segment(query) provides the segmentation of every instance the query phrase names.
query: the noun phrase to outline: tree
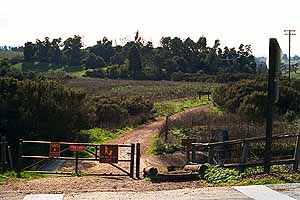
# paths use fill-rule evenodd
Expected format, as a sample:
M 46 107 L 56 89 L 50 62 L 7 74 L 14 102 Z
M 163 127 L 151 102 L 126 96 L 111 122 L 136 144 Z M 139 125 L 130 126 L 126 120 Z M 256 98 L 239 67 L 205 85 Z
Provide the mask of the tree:
M 33 61 L 33 57 L 35 53 L 34 46 L 32 42 L 26 42 L 24 46 L 24 61 L 27 62 L 31 62 Z
M 133 79 L 135 79 L 139 78 L 138 75 L 142 70 L 142 66 L 141 59 L 139 51 L 135 45 L 133 45 L 130 50 L 129 53 L 129 71 L 133 72 L 132 73 Z
M 81 39 L 82 38 L 78 35 L 74 35 L 74 36 L 72 39 L 71 37 L 64 41 L 63 44 L 64 45 L 63 52 L 64 58 L 65 56 L 66 64 L 67 64 L 75 66 L 79 66 L 81 61 L 81 49 L 83 46 Z

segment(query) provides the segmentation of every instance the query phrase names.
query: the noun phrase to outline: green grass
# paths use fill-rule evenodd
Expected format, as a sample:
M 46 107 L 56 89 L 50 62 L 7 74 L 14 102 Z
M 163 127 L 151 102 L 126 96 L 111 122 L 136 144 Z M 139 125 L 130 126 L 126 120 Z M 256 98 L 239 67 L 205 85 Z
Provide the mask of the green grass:
M 202 97 L 200 100 L 196 97 L 192 97 L 194 98 L 189 98 L 174 100 L 170 100 L 158 102 L 154 104 L 154 108 L 158 115 L 159 116 L 165 116 L 172 115 L 176 113 L 180 112 L 193 108 L 208 104 L 212 103 L 212 101 L 207 99 L 207 97 Z
M 0 51 L 0 60 L 5 59 L 5 58 L 10 59 L 17 56 L 23 56 L 23 52 L 11 51 Z
M 21 172 L 21 179 L 25 179 L 30 180 L 34 179 L 43 178 L 49 177 L 49 175 L 43 174 L 32 172 Z M 3 173 L 5 174 L 0 174 L 0 184 L 4 184 L 7 180 L 17 178 L 17 174 L 15 172 L 11 171 L 7 172 Z
M 78 71 L 68 72 L 67 74 L 74 77 L 83 77 L 86 73 L 86 72 L 90 70 L 80 70 L 82 71 Z
M 80 131 L 80 133 L 87 136 L 90 143 L 96 143 L 101 144 L 113 139 L 114 139 L 125 132 L 131 130 L 131 128 L 125 127 L 127 128 L 118 129 L 114 131 L 109 130 L 101 128 L 96 128 L 85 130 Z

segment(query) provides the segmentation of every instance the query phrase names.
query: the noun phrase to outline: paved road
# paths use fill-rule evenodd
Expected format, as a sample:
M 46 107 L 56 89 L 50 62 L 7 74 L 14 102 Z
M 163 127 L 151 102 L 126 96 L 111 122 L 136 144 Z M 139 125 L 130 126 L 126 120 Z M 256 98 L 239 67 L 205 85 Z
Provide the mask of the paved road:
M 185 189 L 162 191 L 134 192 L 95 192 L 91 193 L 71 194 L 64 195 L 64 200 L 105 200 L 107 199 L 114 200 L 171 200 L 175 199 L 182 200 L 250 200 L 300 200 L 300 184 L 285 184 L 281 185 L 257 186 L 222 187 L 210 187 L 194 189 Z M 24 198 L 24 199 L 29 200 L 48 200 L 44 195 L 42 199 L 37 198 L 33 195 L 31 195 Z M 49 197 L 49 200 L 61 200 L 61 196 L 57 195 L 57 199 Z

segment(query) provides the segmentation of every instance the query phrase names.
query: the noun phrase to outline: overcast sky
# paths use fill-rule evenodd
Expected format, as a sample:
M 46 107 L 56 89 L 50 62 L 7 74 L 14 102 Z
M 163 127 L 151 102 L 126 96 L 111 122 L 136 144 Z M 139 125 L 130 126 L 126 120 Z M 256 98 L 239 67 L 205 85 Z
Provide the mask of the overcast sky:
M 284 35 L 283 29 L 294 29 L 298 30 L 298 35 L 292 37 L 292 54 L 300 54 L 300 0 L 294 0 L 204 0 L 106 0 L 0 0 L 1 11 L 0 16 L 0 45 L 22 45 L 27 41 L 34 41 L 38 38 L 42 39 L 47 36 L 51 38 L 61 37 L 64 39 L 75 34 L 81 35 L 86 46 L 92 45 L 104 36 L 121 44 L 120 38 L 134 37 L 134 33 L 138 30 L 143 38 L 150 40 L 157 45 L 162 36 L 177 36 L 183 39 L 190 37 L 196 41 L 203 35 L 207 37 L 210 46 L 216 39 L 220 39 L 222 46 L 237 47 L 240 43 L 252 45 L 254 54 L 258 56 L 268 54 L 268 38 L 273 37 L 278 38 L 284 54 L 288 51 L 288 37 Z

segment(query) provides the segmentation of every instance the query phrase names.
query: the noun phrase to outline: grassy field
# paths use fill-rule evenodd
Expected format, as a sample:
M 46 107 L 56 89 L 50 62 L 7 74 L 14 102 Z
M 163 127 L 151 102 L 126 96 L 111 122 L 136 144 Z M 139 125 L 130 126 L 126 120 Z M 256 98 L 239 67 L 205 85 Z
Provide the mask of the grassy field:
M 145 81 L 123 80 L 107 80 L 103 79 L 83 78 L 72 78 L 74 79 L 65 80 L 64 85 L 71 88 L 75 88 L 80 89 L 86 92 L 91 95 L 95 96 L 108 97 L 122 97 L 139 96 L 143 96 L 152 101 L 155 102 L 178 99 L 195 97 L 197 96 L 197 92 L 202 91 L 213 90 L 218 84 L 210 83 L 184 82 L 162 81 Z
M 0 60 L 7 58 L 9 59 L 17 56 L 23 56 L 23 52 L 11 51 L 0 51 Z
M 191 98 L 178 99 L 174 100 L 169 100 L 157 102 L 154 105 L 154 107 L 158 115 L 159 116 L 163 116 L 172 115 L 176 113 L 184 111 L 191 108 L 198 107 L 202 105 L 204 105 L 212 103 L 212 101 L 208 99 L 206 98 L 208 97 L 203 97 L 200 99 L 197 97 L 193 97 Z

